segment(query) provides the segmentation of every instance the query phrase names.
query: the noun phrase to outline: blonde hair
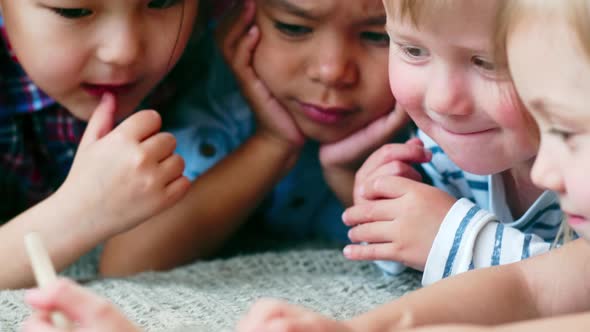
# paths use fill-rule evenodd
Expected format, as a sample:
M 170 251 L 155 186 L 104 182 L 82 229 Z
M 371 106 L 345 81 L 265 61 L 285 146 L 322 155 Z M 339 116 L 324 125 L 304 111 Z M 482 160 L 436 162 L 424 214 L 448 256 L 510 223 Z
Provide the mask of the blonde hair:
M 506 59 L 506 50 L 505 50 L 510 33 L 514 30 L 517 25 L 532 20 L 537 20 L 545 18 L 555 19 L 559 19 L 569 24 L 576 34 L 581 46 L 590 60 L 590 0 L 510 0 L 503 3 L 498 15 L 496 31 L 496 45 L 498 57 L 502 59 Z
M 385 0 L 384 3 L 387 12 L 396 19 L 410 19 L 411 23 L 418 27 L 423 17 L 427 17 L 432 15 L 436 15 L 437 12 L 443 8 L 447 8 L 457 2 L 452 0 Z
M 497 58 L 507 63 L 506 47 L 511 32 L 519 25 L 533 20 L 546 19 L 557 19 L 562 21 L 568 23 L 575 33 L 582 48 L 590 61 L 590 0 L 568 0 L 564 1 L 548 0 L 511 0 L 503 3 L 498 15 L 496 31 L 496 42 Z M 574 232 L 567 222 L 566 216 L 564 214 L 561 225 L 553 245 L 555 247 L 568 242 L 575 238 Z

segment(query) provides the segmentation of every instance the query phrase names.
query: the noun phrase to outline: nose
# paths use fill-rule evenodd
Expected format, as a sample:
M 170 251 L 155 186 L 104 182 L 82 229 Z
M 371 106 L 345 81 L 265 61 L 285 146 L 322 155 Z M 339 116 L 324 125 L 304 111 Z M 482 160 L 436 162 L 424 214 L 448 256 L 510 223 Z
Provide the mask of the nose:
M 534 184 L 542 188 L 548 189 L 558 193 L 565 193 L 565 185 L 563 181 L 557 159 L 554 152 L 552 156 L 547 150 L 551 151 L 542 140 L 534 165 L 531 172 L 531 177 Z
M 460 116 L 468 115 L 473 112 L 473 101 L 468 86 L 468 82 L 462 73 L 457 71 L 453 71 L 447 68 L 437 68 L 431 77 L 426 96 L 424 101 L 426 109 L 440 114 Z
M 355 60 L 354 49 L 346 46 L 346 41 L 332 40 L 325 43 L 317 49 L 311 50 L 313 58 L 308 67 L 308 75 L 312 81 L 322 84 L 329 87 L 338 88 L 345 88 L 353 86 L 359 81 L 359 72 L 358 65 Z
M 130 66 L 138 60 L 142 52 L 142 43 L 141 36 L 135 24 L 131 22 L 125 22 L 127 23 L 113 25 L 110 29 L 106 29 L 100 41 L 100 44 L 97 50 L 97 58 L 103 63 L 119 67 Z

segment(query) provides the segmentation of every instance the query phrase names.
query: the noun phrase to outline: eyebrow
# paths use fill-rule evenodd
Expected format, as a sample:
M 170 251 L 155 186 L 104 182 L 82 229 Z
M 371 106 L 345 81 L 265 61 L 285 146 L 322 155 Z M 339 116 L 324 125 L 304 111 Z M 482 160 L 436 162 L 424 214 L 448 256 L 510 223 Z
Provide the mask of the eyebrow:
M 307 19 L 312 20 L 316 20 L 319 18 L 302 8 L 294 4 L 288 0 L 266 0 L 267 4 L 271 6 L 285 11 L 293 15 L 301 17 Z
M 538 111 L 542 113 L 546 113 L 546 106 L 545 102 L 541 99 L 533 99 L 533 100 L 529 102 L 529 107 Z
M 385 14 L 379 14 L 381 15 L 372 16 L 364 19 L 360 21 L 359 25 L 370 26 L 380 26 L 385 27 L 385 26 L 387 22 L 387 18 Z
M 526 105 L 530 110 L 532 109 L 539 113 L 543 117 L 547 119 L 551 119 L 558 122 L 567 123 L 571 125 L 575 124 L 568 117 L 561 114 L 557 114 L 549 111 L 551 109 L 572 110 L 562 104 L 555 103 L 546 100 L 541 97 L 532 100 Z
M 549 102 L 542 98 L 535 98 L 529 102 L 528 107 L 535 110 L 540 113 L 544 116 L 548 116 L 549 112 L 548 109 L 551 108 L 564 108 L 559 105 Z
M 315 15 L 308 10 L 300 7 L 288 0 L 266 0 L 266 4 L 277 9 L 283 10 L 295 16 L 310 20 L 316 20 L 316 21 L 321 19 L 321 15 Z M 372 16 L 368 17 L 361 20 L 356 24 L 362 26 L 383 26 L 386 24 L 387 20 L 386 14 L 379 14 Z

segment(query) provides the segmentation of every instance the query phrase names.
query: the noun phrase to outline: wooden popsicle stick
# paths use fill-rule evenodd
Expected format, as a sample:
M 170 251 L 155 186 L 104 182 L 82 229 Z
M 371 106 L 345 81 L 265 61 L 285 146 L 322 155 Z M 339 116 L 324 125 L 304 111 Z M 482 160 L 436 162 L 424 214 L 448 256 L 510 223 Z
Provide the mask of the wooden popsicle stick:
M 24 239 L 26 250 L 28 254 L 37 284 L 39 288 L 43 288 L 57 280 L 56 273 L 49 256 L 44 246 L 39 233 L 34 232 L 26 234 Z M 72 326 L 71 322 L 60 312 L 52 312 L 51 315 L 52 322 L 55 327 L 63 329 L 70 329 Z

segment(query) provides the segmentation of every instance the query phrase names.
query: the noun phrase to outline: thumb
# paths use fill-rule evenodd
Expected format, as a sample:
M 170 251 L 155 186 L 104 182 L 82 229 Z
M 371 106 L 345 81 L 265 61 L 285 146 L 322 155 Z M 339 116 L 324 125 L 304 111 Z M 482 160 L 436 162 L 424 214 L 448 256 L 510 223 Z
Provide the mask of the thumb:
M 115 123 L 116 103 L 114 95 L 110 93 L 104 93 L 97 107 L 94 111 L 88 123 L 87 127 L 81 140 L 80 147 L 81 148 L 85 147 L 97 141 L 109 133 L 113 128 Z

